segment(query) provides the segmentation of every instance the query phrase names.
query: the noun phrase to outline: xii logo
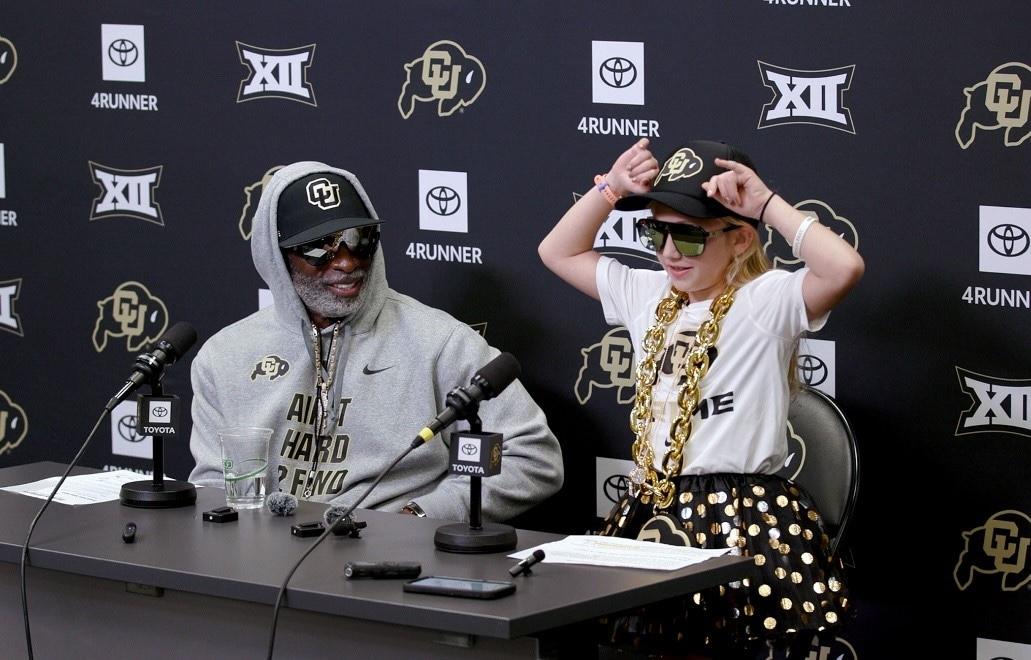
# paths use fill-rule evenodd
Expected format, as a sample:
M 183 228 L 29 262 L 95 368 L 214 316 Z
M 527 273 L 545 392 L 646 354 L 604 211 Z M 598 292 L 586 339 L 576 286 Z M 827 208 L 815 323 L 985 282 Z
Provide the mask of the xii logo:
M 957 366 L 956 370 L 962 391 L 971 397 L 973 405 L 961 414 L 955 434 L 956 436 L 989 432 L 1018 434 L 1031 437 L 1031 380 L 1004 379 L 975 373 Z
M 164 226 L 160 205 L 155 200 L 155 194 L 160 182 L 163 166 L 158 166 L 137 170 L 122 170 L 89 161 L 90 172 L 94 183 L 101 188 L 101 194 L 94 199 L 90 217 L 91 221 L 117 217 L 126 217 L 138 219 Z
M 833 69 L 819 70 L 795 70 L 757 61 L 763 84 L 773 91 L 774 97 L 770 102 L 764 105 L 757 129 L 788 124 L 814 124 L 856 134 L 850 111 L 844 104 L 844 94 L 850 87 L 854 72 L 855 65 Z
M 263 98 L 278 98 L 295 101 L 317 107 L 313 87 L 307 78 L 309 68 L 313 62 L 316 44 L 312 44 L 290 49 L 269 49 L 252 46 L 237 41 L 236 44 L 241 64 L 249 68 L 249 76 L 241 81 L 237 99 L 238 103 Z
M 14 312 L 14 303 L 19 297 L 22 279 L 13 279 L 15 280 L 0 281 L 0 330 L 4 330 L 19 336 L 24 336 L 19 315 Z

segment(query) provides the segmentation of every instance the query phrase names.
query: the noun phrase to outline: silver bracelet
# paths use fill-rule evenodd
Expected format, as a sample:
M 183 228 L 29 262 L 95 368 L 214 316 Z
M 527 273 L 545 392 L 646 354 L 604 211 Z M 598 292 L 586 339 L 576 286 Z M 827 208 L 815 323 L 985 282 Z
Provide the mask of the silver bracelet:
M 792 243 L 792 255 L 797 259 L 801 259 L 800 250 L 802 242 L 808 230 L 813 224 L 818 222 L 817 216 L 809 215 L 803 219 L 797 230 Z
M 421 518 L 425 518 L 426 514 L 424 510 L 414 501 L 410 501 L 402 507 L 401 512 L 409 512 L 414 515 Z

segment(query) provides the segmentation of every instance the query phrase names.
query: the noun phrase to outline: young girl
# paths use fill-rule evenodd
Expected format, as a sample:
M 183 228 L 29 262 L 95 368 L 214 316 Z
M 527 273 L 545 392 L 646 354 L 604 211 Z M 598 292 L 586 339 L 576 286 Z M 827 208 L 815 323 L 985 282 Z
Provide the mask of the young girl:
M 752 578 L 615 618 L 611 641 L 647 652 L 748 655 L 764 640 L 808 643 L 814 632 L 836 627 L 848 609 L 845 587 L 827 552 L 828 538 L 811 499 L 799 486 L 776 476 L 787 454 L 785 433 L 793 355 L 802 332 L 821 329 L 829 313 L 861 277 L 865 263 L 848 243 L 766 187 L 746 154 L 722 142 L 694 141 L 677 148 L 660 167 L 643 139 L 617 158 L 607 175 L 595 177 L 596 185 L 570 208 L 538 248 L 544 264 L 569 284 L 601 302 L 607 322 L 628 328 L 637 358 L 636 397 L 631 415 L 633 469 L 629 491 L 608 516 L 602 534 L 710 548 L 727 548 L 755 559 L 756 573 Z M 662 271 L 632 269 L 593 251 L 594 237 L 614 206 L 621 210 L 650 210 L 635 225 L 642 243 L 654 250 Z M 780 232 L 807 267 L 792 273 L 770 269 L 756 229 L 763 223 Z

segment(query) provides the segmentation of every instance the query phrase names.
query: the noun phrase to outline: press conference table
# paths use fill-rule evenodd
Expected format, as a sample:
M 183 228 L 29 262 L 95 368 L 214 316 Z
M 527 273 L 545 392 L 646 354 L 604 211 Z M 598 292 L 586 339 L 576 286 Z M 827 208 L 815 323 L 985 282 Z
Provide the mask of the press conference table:
M 225 505 L 223 490 L 199 487 L 196 506 L 159 510 L 134 509 L 115 502 L 78 506 L 51 504 L 32 536 L 27 597 L 36 658 L 264 658 L 274 601 L 288 569 L 315 540 L 294 537 L 289 530 L 293 523 L 320 519 L 325 506 L 302 502 L 293 517 L 276 517 L 263 510 L 241 511 L 237 523 L 202 522 L 201 512 Z M 473 556 L 436 551 L 432 536 L 442 521 L 360 509 L 356 517 L 369 523 L 359 539 L 331 536 L 303 562 L 292 578 L 278 622 L 275 658 L 365 657 L 386 658 L 530 658 L 547 656 L 565 627 L 610 613 L 750 576 L 753 564 L 742 557 L 720 557 L 673 572 L 541 563 L 529 575 L 517 577 L 514 595 L 486 601 L 402 592 L 402 580 L 346 580 L 342 574 L 346 561 L 419 561 L 423 574 L 510 580 L 507 569 L 515 563 L 503 553 Z M 18 562 L 28 525 L 44 501 L 0 490 L 0 657 L 26 657 L 18 582 Z M 0 469 L 0 487 L 61 475 L 65 466 L 55 463 L 39 463 Z M 558 535 L 518 529 L 518 550 L 560 539 Z M 124 544 L 121 531 L 129 520 L 138 526 L 136 543 Z

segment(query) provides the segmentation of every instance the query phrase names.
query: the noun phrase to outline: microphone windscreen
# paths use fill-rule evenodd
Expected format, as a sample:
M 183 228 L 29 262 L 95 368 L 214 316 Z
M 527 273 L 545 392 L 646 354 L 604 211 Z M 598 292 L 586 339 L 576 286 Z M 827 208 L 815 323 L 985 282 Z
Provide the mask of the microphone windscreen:
M 536 560 L 538 562 L 544 559 L 545 555 L 544 551 L 539 548 L 533 552 L 532 555 Z
M 475 373 L 474 379 L 481 381 L 481 385 L 490 396 L 486 398 L 491 398 L 499 394 L 520 375 L 521 369 L 519 363 L 511 353 L 506 352 L 499 355 Z
M 279 516 L 290 516 L 296 511 L 298 504 L 298 500 L 294 495 L 277 491 L 268 495 L 266 499 L 266 507 L 271 514 Z
M 327 527 L 331 527 L 339 520 L 346 510 L 346 507 L 331 506 L 323 512 L 323 521 Z
M 192 325 L 186 322 L 178 322 L 168 330 L 159 342 L 167 342 L 170 346 L 172 351 L 176 357 L 181 357 L 190 349 L 197 339 L 197 334 Z

